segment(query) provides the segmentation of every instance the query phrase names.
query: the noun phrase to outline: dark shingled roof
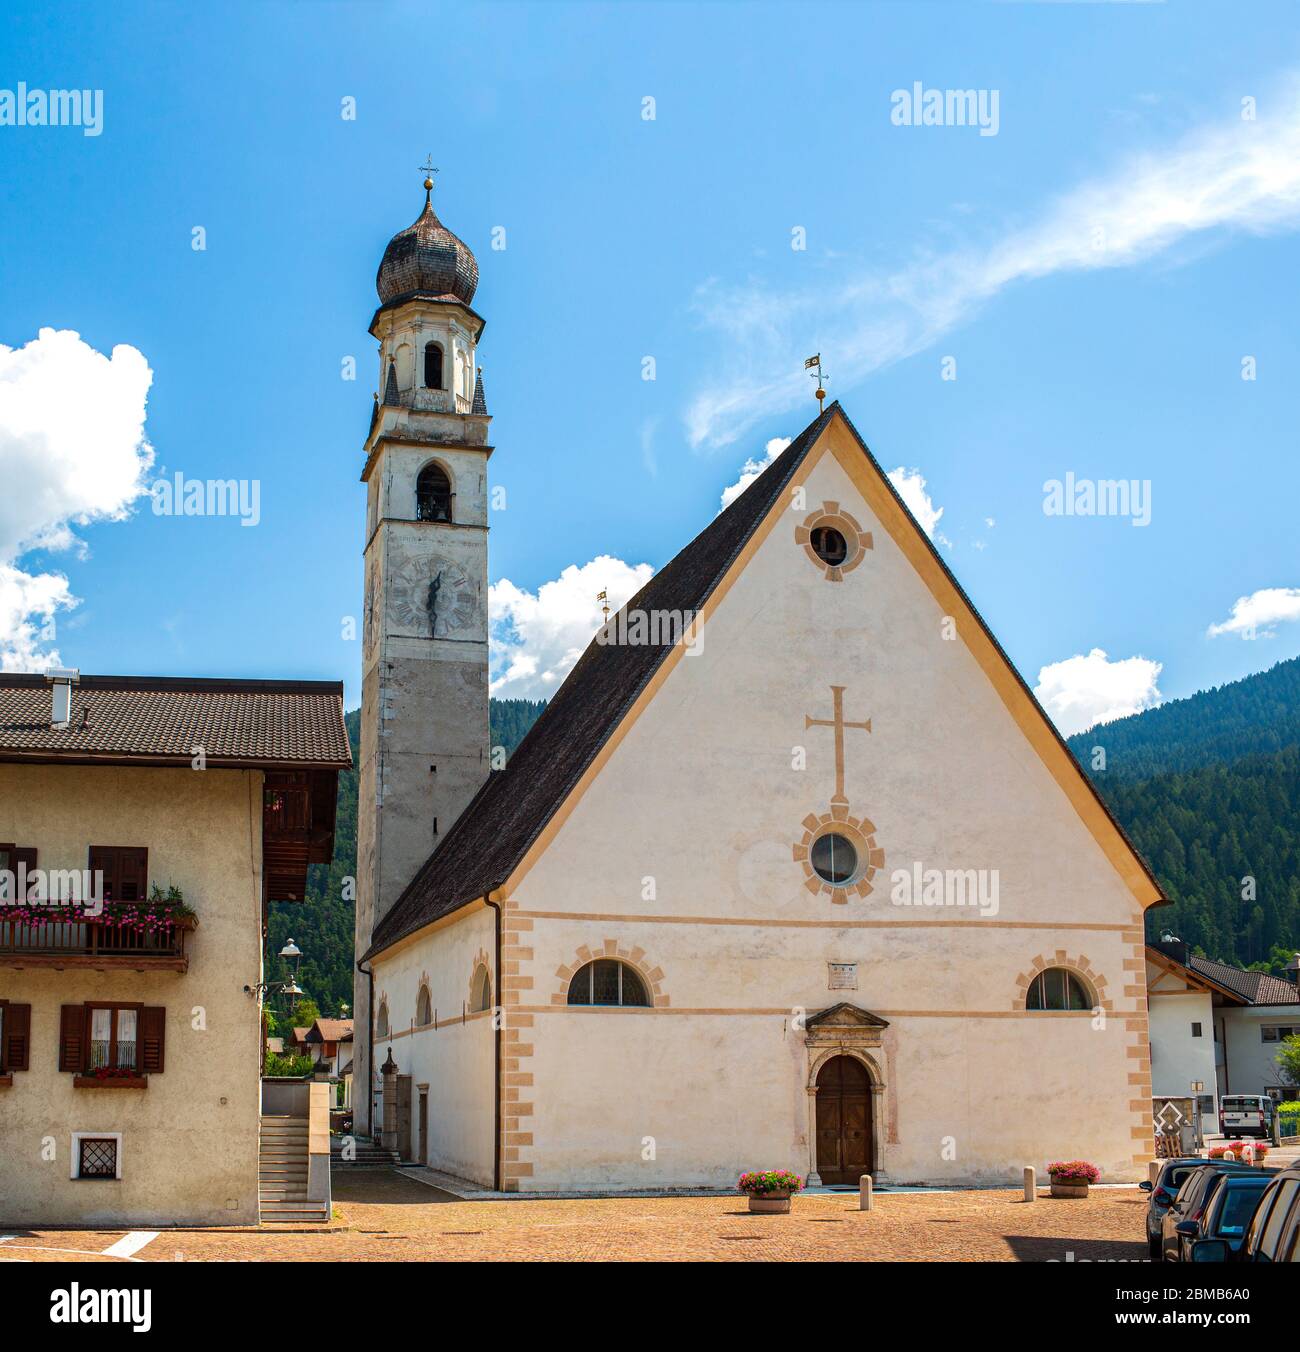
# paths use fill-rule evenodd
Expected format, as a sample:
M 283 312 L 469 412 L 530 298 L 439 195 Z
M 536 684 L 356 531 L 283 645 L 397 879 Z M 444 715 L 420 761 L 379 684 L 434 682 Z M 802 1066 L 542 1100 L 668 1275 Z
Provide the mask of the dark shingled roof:
M 672 644 L 600 644 L 593 640 L 502 771 L 492 773 L 443 840 L 375 929 L 363 961 L 445 915 L 502 887 L 661 665 Z M 837 400 L 815 419 L 740 496 L 646 584 L 624 609 L 628 611 L 699 611 L 783 493 L 805 457 L 835 415 L 841 418 L 906 515 L 911 515 Z M 932 545 L 931 552 L 967 604 L 1031 701 L 1035 698 Z M 1079 773 L 1157 889 L 1149 870 L 1080 767 Z M 1057 742 L 1078 768 L 1070 749 L 1057 734 Z
M 345 767 L 352 763 L 343 717 L 343 688 L 341 682 L 232 680 L 84 675 L 73 688 L 70 720 L 67 728 L 51 728 L 52 690 L 44 675 L 0 673 L 0 761 L 39 760 L 165 764 L 190 762 L 196 747 L 203 747 L 209 766 L 258 765 L 296 767 Z
M 1287 981 L 1265 973 L 1243 970 L 1220 962 L 1192 955 L 1185 964 L 1194 972 L 1205 976 L 1217 984 L 1230 990 L 1252 1004 L 1300 1004 L 1300 992 Z

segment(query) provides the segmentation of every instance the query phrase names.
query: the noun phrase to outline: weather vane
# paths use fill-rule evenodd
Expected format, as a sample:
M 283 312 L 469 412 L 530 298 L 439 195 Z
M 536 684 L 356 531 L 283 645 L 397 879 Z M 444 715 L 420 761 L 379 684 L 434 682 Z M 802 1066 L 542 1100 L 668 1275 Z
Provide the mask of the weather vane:
M 424 185 L 426 189 L 426 194 L 430 196 L 434 185 L 433 177 L 431 177 L 439 171 L 432 163 L 432 155 L 430 151 L 427 157 L 426 163 L 420 167 L 421 171 L 425 173 Z
M 603 615 L 606 622 L 610 612 L 610 608 L 608 602 L 607 589 L 602 589 L 597 595 L 596 600 L 602 604 Z
M 824 411 L 824 401 L 826 394 L 824 387 L 825 377 L 822 370 L 820 353 L 805 359 L 805 370 L 810 372 L 812 377 L 817 381 L 817 388 L 814 394 L 819 403 L 819 412 Z

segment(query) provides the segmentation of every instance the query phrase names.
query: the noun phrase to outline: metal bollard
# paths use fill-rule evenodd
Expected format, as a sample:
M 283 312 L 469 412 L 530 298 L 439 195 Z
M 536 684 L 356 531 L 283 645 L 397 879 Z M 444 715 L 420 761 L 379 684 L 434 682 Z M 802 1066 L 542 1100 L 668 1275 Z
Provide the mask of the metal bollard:
M 873 1209 L 872 1178 L 870 1174 L 862 1174 L 860 1178 L 859 1189 L 860 1187 L 859 1206 L 859 1211 L 869 1211 Z
M 1036 1180 L 1036 1171 L 1034 1167 L 1028 1166 L 1023 1169 L 1023 1189 L 1025 1202 L 1035 1202 L 1037 1189 Z

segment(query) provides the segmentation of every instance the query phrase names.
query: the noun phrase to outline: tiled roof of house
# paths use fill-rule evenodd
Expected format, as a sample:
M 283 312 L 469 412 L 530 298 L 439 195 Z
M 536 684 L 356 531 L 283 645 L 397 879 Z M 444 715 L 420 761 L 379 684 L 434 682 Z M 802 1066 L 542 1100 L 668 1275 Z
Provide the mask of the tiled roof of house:
M 1220 962 L 1192 955 L 1186 964 L 1189 968 L 1239 995 L 1252 1004 L 1263 1005 L 1300 1003 L 1300 991 L 1287 981 L 1265 973 L 1240 969 Z
M 66 728 L 51 727 L 51 686 L 43 675 L 0 673 L 0 760 L 62 760 L 188 764 L 201 746 L 209 766 L 250 765 L 324 767 L 352 764 L 343 715 L 343 688 L 341 682 L 234 680 L 86 675 L 72 687 L 71 715 Z
M 353 1035 L 353 1021 L 349 1019 L 317 1018 L 307 1038 L 314 1042 L 333 1042 L 349 1040 Z
M 493 772 L 376 928 L 365 960 L 441 917 L 502 887 L 656 673 L 674 644 L 668 635 L 662 643 L 591 643 L 501 772 Z M 624 608 L 628 612 L 699 612 L 782 494 L 833 417 L 841 417 L 863 453 L 907 516 L 912 516 L 837 400 L 808 425 L 756 480 L 652 578 Z M 1037 706 L 1032 692 L 919 526 L 917 531 L 1029 698 Z M 1079 772 L 1114 827 L 1156 887 L 1148 868 L 1080 767 Z M 1044 722 L 1073 763 L 1074 757 L 1044 713 Z

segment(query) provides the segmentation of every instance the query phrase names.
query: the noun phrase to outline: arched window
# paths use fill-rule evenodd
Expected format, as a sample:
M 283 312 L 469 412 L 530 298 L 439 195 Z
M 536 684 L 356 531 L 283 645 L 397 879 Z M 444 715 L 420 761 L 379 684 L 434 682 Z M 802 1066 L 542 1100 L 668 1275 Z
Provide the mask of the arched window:
M 431 463 L 419 473 L 416 488 L 416 519 L 420 521 L 451 522 L 451 486 L 447 475 L 439 465 Z
M 425 344 L 424 353 L 424 384 L 427 389 L 443 389 L 443 350 L 440 344 L 431 341 Z
M 1033 1011 L 1084 1011 L 1092 1008 L 1092 1002 L 1082 981 L 1072 972 L 1065 968 L 1053 967 L 1040 972 L 1030 984 L 1026 999 L 1026 1009 Z
M 601 959 L 588 963 L 577 971 L 571 979 L 567 999 L 568 1005 L 627 1006 L 649 1006 L 645 985 L 637 972 L 627 964 L 611 959 Z
M 432 1023 L 431 997 L 427 986 L 421 985 L 417 999 L 416 1017 L 415 1021 L 418 1027 L 425 1027 Z
M 388 1038 L 390 1030 L 388 1006 L 385 999 L 380 1005 L 377 1016 L 376 1035 L 381 1038 Z
M 472 986 L 472 996 L 470 1012 L 479 1012 L 486 1011 L 492 1008 L 492 999 L 490 978 L 486 967 L 481 964 L 475 970 Z

